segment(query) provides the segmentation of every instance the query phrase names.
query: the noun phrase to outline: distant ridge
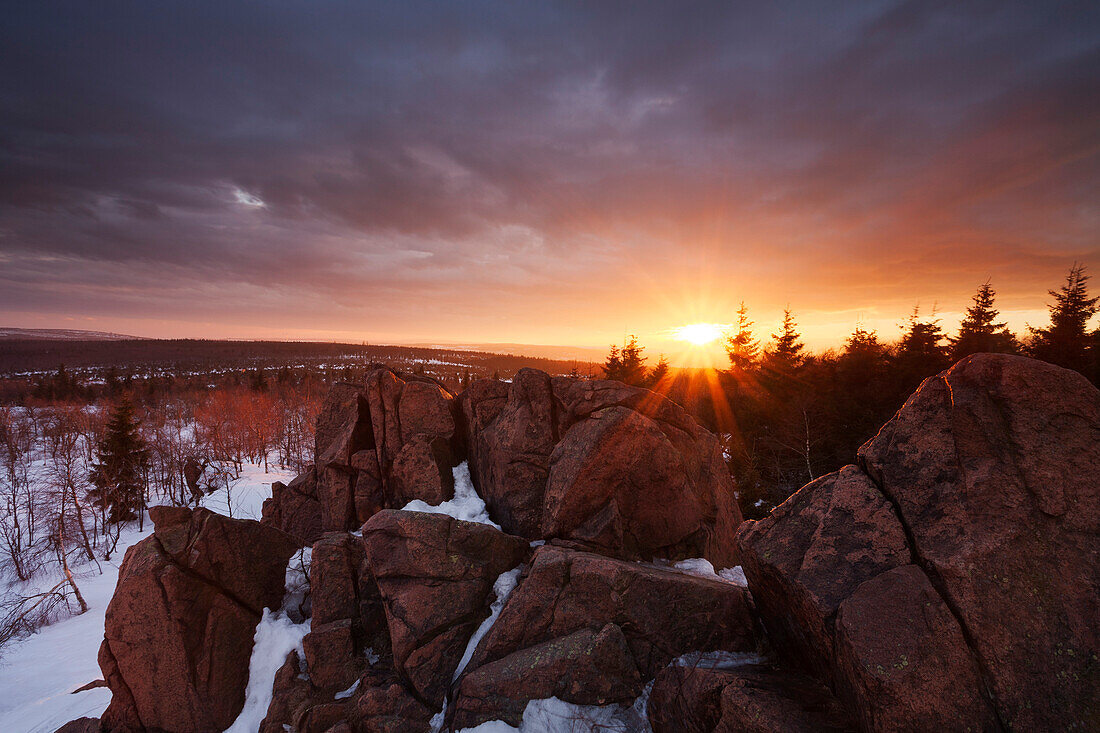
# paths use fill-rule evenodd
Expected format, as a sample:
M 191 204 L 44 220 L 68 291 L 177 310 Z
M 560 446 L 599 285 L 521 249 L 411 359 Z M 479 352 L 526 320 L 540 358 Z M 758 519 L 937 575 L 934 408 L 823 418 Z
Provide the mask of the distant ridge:
M 92 340 L 110 341 L 131 340 L 139 340 L 143 338 L 134 336 L 107 332 L 71 329 L 33 329 L 0 327 L 0 340 L 20 340 L 24 339 L 43 340 L 87 341 Z

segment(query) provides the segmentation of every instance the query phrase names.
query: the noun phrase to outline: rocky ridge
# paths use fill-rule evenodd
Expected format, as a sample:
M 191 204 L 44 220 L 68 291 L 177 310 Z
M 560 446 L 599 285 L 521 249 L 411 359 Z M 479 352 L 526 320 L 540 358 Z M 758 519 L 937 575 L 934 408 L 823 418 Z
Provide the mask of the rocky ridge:
M 578 706 L 618 706 L 620 730 L 697 731 L 1093 730 L 1100 727 L 1099 619 L 1100 615 L 1100 393 L 1078 374 L 1020 357 L 977 355 L 928 380 L 859 453 L 857 464 L 811 482 L 764 520 L 742 523 L 718 441 L 664 396 L 612 382 L 570 380 L 523 369 L 510 384 L 483 379 L 456 397 L 431 380 L 377 367 L 360 383 L 335 385 L 318 422 L 315 466 L 288 484 L 275 484 L 261 523 L 226 519 L 201 510 L 157 508 L 154 535 L 128 551 L 107 619 L 100 661 L 114 696 L 99 731 L 213 731 L 227 728 L 243 707 L 254 630 L 264 608 L 281 607 L 286 563 L 298 547 L 311 544 L 309 633 L 276 674 L 261 731 L 314 733 L 459 730 L 497 719 L 518 726 L 531 702 L 553 698 Z M 494 525 L 403 509 L 409 502 L 435 507 L 455 497 L 455 467 L 464 462 Z M 749 587 L 674 566 L 693 557 L 722 569 L 742 563 Z

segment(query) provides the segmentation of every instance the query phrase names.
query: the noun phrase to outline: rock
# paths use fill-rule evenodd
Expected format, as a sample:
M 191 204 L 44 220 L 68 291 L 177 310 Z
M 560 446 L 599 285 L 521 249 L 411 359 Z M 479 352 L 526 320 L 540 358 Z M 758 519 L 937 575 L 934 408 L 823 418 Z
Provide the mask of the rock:
M 72 691 L 72 694 L 76 694 L 82 692 L 107 686 L 106 681 L 102 679 L 97 679 L 87 683 Z
M 599 411 L 569 429 L 552 453 L 541 535 L 575 540 L 602 553 L 632 559 L 707 557 L 726 567 L 734 564 L 734 546 L 729 507 L 725 507 L 720 538 L 712 535 L 717 513 L 712 488 L 693 486 L 685 460 L 692 460 L 675 447 L 655 421 L 629 408 L 613 406 Z M 724 490 L 732 497 L 731 485 Z
M 747 590 L 733 584 L 650 566 L 547 545 L 537 549 L 526 577 L 509 598 L 495 623 L 479 644 L 467 669 L 471 671 L 517 652 L 571 634 L 582 629 L 601 630 L 610 622 L 620 626 L 642 678 L 651 680 L 671 659 L 688 652 L 702 650 L 754 651 L 759 642 L 751 613 L 751 603 Z
M 279 529 L 294 537 L 301 546 L 311 545 L 323 534 L 321 505 L 318 499 L 315 468 L 311 467 L 287 484 L 280 482 L 272 482 L 272 497 L 263 501 L 261 522 Z
M 387 510 L 374 515 L 363 527 L 362 543 L 384 604 L 397 674 L 408 681 L 419 697 L 439 709 L 470 637 L 489 612 L 493 585 L 500 574 L 520 564 L 530 551 L 527 543 L 487 525 L 455 520 L 447 515 Z
M 586 705 L 601 705 L 613 703 L 631 703 L 640 695 L 642 688 L 641 678 L 622 630 L 616 624 L 608 624 L 599 630 L 583 628 L 569 635 L 535 645 L 483 666 L 462 678 L 453 711 L 452 729 L 470 728 L 491 720 L 501 720 L 513 726 L 520 725 L 524 709 L 530 700 L 556 697 L 567 702 Z
M 797 667 L 807 666 L 826 679 L 830 677 L 833 661 L 833 623 L 840 604 L 863 582 L 912 560 L 904 532 L 890 503 L 856 466 L 848 466 L 808 484 L 762 520 L 744 522 L 738 534 L 743 569 L 772 643 Z
M 356 701 L 354 717 L 357 723 L 357 729 L 375 733 L 427 733 L 431 729 L 430 722 L 433 714 L 431 710 L 413 697 L 397 680 L 392 679 L 364 686 Z
M 860 585 L 856 592 L 841 604 L 836 620 L 837 689 L 860 716 L 863 729 L 871 731 L 903 731 L 952 730 L 992 731 L 998 729 L 997 717 L 981 694 L 980 674 L 954 617 L 918 567 L 909 565 L 889 570 Z
M 415 499 L 420 499 L 430 505 L 438 505 L 454 497 L 454 480 L 451 468 L 453 462 L 448 442 L 441 437 L 430 438 L 423 435 L 413 435 L 402 447 L 390 468 L 389 478 L 392 503 L 395 507 L 402 507 Z
M 346 618 L 323 624 L 311 624 L 311 631 L 303 638 L 303 648 L 311 682 L 318 688 L 346 688 L 356 679 L 364 662 L 357 659 L 352 629 L 352 619 Z
M 100 729 L 100 718 L 95 718 L 83 717 L 66 723 L 54 732 L 57 733 L 99 733 Z
M 474 382 L 456 398 L 457 412 L 461 417 L 459 424 L 463 437 L 472 481 L 480 493 L 486 479 L 482 472 L 486 469 L 486 462 L 479 452 L 480 436 L 483 430 L 495 420 L 507 402 L 509 391 L 509 384 L 495 379 L 482 379 Z
M 203 509 L 155 507 L 149 511 L 155 526 L 154 534 L 129 549 L 121 566 L 117 588 L 105 614 L 105 638 L 100 650 L 100 666 L 114 697 L 101 720 L 108 730 L 223 730 L 233 722 L 242 706 L 254 631 L 264 607 L 279 608 L 284 591 L 285 569 L 298 544 L 285 533 L 254 521 L 229 519 Z
M 669 666 L 656 677 L 647 705 L 648 717 L 654 733 L 679 733 L 686 731 L 733 733 L 838 733 L 856 730 L 843 708 L 825 687 L 811 678 L 763 664 L 748 664 L 731 669 L 715 669 L 704 667 Z
M 331 465 L 349 467 L 352 455 L 358 451 L 373 446 L 375 442 L 367 401 L 354 384 L 337 383 L 329 390 L 318 416 L 315 433 L 315 462 L 319 469 Z
M 477 383 L 459 401 L 468 440 L 471 475 L 490 512 L 506 532 L 533 539 L 562 538 L 602 553 L 634 559 L 705 557 L 720 568 L 736 565 L 735 531 L 741 517 L 718 441 L 673 403 L 657 393 L 612 382 L 553 378 L 532 368 L 518 371 L 501 405 L 503 387 L 491 382 Z M 669 511 L 653 510 L 663 504 Z
M 898 509 L 919 565 L 955 615 L 978 660 L 1003 726 L 1021 730 L 1056 730 L 1100 725 L 1100 495 L 1100 392 L 1078 373 L 1022 357 L 982 354 L 967 358 L 938 376 L 926 380 L 892 420 L 858 452 L 861 465 Z
M 531 539 L 541 538 L 542 515 L 551 454 L 559 438 L 561 412 L 553 395 L 550 378 L 546 373 L 532 369 L 521 369 L 516 374 L 509 389 L 507 402 L 493 422 L 479 431 L 476 450 L 478 488 L 492 516 L 506 532 Z
M 453 498 L 453 467 L 460 462 L 464 450 L 451 395 L 431 378 L 397 372 L 377 364 L 368 373 L 362 385 L 338 383 L 329 391 L 318 417 L 315 442 L 315 466 L 286 486 L 273 487 L 273 498 L 264 504 L 264 521 L 310 542 L 324 532 L 356 530 L 377 511 L 386 508 L 401 508 L 416 498 L 434 505 Z

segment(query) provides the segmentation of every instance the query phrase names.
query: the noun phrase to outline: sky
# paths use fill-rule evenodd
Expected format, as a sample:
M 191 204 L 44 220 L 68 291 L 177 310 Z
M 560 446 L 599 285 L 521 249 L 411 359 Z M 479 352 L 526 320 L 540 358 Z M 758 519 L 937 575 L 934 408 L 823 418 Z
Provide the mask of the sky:
M 634 332 L 652 353 L 665 350 L 672 328 L 695 322 L 729 323 L 742 300 L 765 339 L 790 306 L 811 348 L 836 347 L 859 322 L 891 341 L 913 306 L 937 310 L 950 328 L 979 284 L 991 279 L 1004 317 L 1015 327 L 1046 323 L 1045 304 L 1074 261 L 1100 268 L 1100 2 L 631 2 L 226 2 L 41 2 L 7 3 L 0 29 L 0 326 L 82 328 L 146 336 L 605 346 Z

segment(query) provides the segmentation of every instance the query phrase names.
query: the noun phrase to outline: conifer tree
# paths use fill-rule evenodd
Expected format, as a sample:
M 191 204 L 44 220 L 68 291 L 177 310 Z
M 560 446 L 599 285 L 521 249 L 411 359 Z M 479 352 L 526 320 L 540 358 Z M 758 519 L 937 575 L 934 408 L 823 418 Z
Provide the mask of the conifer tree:
M 800 340 L 801 336 L 797 330 L 797 325 L 789 307 L 784 310 L 783 320 L 780 331 L 772 334 L 773 346 L 767 353 L 769 365 L 775 371 L 788 372 L 801 365 L 803 358 L 802 352 L 803 344 Z
M 134 518 L 135 512 L 143 509 L 144 485 L 142 469 L 147 457 L 147 450 L 141 437 L 133 413 L 133 406 L 127 398 L 123 397 L 116 406 L 107 425 L 105 435 L 97 444 L 96 459 L 90 478 L 94 488 L 87 493 L 90 499 L 104 510 L 108 521 L 115 523 Z
M 748 319 L 746 304 L 742 301 L 737 312 L 737 321 L 734 332 L 726 337 L 725 348 L 732 370 L 747 371 L 755 366 L 759 356 L 759 344 L 753 336 L 752 329 L 754 322 Z
M 903 398 L 919 385 L 922 380 L 936 374 L 949 366 L 950 360 L 944 334 L 934 307 L 930 319 L 921 319 L 919 305 L 916 305 L 903 327 L 903 334 L 895 349 L 894 364 L 899 391 L 899 398 Z
M 972 354 L 985 352 L 1000 353 L 1014 353 L 1019 349 L 1015 335 L 1006 329 L 1006 324 L 995 322 L 999 313 L 994 307 L 995 291 L 987 280 L 978 289 L 973 298 L 973 304 L 969 307 L 960 327 L 957 337 L 949 339 L 951 346 L 951 360 L 956 361 Z
M 1030 328 L 1031 340 L 1028 346 L 1029 353 L 1037 358 L 1092 376 L 1091 361 L 1094 336 L 1088 332 L 1088 322 L 1098 311 L 1099 297 L 1089 297 L 1087 286 L 1090 275 L 1086 274 L 1084 265 L 1075 263 L 1071 268 L 1064 284 L 1059 291 L 1048 291 L 1055 301 L 1050 306 L 1050 326 L 1046 328 Z
M 666 357 L 662 354 L 659 358 L 657 365 L 650 370 L 646 380 L 646 387 L 654 388 L 660 385 L 661 381 L 667 378 L 670 368 Z
M 601 367 L 607 379 L 619 379 L 622 372 L 622 361 L 618 345 L 611 344 L 608 356 L 603 366 Z

